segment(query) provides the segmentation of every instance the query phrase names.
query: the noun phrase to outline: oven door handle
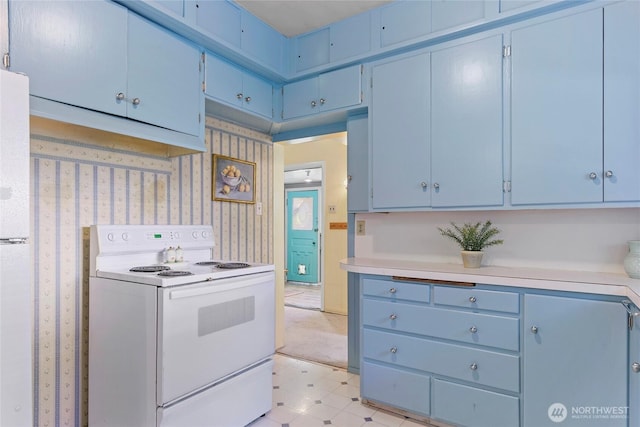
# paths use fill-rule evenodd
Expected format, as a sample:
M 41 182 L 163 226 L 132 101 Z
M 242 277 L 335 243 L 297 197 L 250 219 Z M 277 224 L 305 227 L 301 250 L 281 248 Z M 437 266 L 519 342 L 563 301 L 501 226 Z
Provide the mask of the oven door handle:
M 213 280 L 209 286 L 201 286 L 196 288 L 172 290 L 169 294 L 169 299 L 175 300 L 178 299 L 211 294 L 225 291 L 233 289 L 237 289 L 256 285 L 267 282 L 269 274 L 264 275 L 256 275 L 256 277 L 249 278 L 243 277 L 242 279 L 238 278 Z

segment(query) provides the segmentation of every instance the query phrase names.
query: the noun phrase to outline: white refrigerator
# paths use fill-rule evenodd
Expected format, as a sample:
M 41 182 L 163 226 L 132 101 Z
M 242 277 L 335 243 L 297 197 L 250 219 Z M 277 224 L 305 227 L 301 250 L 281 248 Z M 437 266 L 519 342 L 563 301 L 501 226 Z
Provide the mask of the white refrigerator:
M 0 69 L 0 426 L 16 427 L 33 425 L 33 375 L 32 336 L 33 300 L 31 286 L 31 268 L 29 238 L 30 221 L 29 216 L 30 163 L 29 158 L 29 100 L 28 77 Z

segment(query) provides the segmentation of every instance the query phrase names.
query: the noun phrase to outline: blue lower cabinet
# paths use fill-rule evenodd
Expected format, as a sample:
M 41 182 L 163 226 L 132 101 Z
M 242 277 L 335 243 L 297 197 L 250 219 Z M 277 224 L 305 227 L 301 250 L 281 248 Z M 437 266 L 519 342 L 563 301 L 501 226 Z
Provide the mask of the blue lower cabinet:
M 428 416 L 430 412 L 430 376 L 366 362 L 361 367 L 361 393 L 363 398 L 379 402 L 421 415 Z
M 634 314 L 629 331 L 629 339 L 628 376 L 629 385 L 628 386 L 629 392 L 628 415 L 628 426 L 631 427 L 640 425 L 640 317 Z M 632 309 L 634 313 L 640 313 L 639 308 L 632 304 Z
M 458 345 L 387 332 L 365 329 L 363 335 L 363 355 L 365 359 L 374 360 L 392 365 L 438 374 L 479 385 L 498 388 L 515 392 L 519 392 L 520 388 L 519 374 L 520 366 L 520 360 L 519 356 Z
M 627 388 L 628 373 L 627 368 L 628 340 L 627 312 L 619 302 L 541 295 L 524 295 L 523 377 L 523 418 L 525 427 L 564 426 L 584 427 L 588 426 L 617 427 L 627 426 L 626 408 L 628 399 Z
M 434 379 L 432 385 L 432 418 L 467 427 L 515 427 L 519 425 L 520 418 L 519 403 L 519 398 L 495 392 L 480 389 L 437 379 Z

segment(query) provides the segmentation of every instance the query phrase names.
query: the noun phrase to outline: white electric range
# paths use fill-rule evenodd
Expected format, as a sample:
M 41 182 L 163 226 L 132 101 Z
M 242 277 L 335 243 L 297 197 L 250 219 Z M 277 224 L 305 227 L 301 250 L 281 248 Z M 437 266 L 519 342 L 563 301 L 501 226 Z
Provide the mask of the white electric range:
M 97 225 L 90 229 L 89 335 L 89 426 L 244 426 L 271 409 L 273 355 L 275 350 L 275 278 L 274 265 L 211 259 L 214 239 L 211 226 L 129 225 L 125 226 Z

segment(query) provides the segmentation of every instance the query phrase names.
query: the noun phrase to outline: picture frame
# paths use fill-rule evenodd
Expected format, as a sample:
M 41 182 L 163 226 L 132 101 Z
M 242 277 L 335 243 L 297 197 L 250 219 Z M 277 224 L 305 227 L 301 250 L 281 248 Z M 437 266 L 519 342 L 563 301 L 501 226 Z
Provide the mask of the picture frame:
M 254 204 L 255 198 L 256 163 L 213 153 L 212 192 L 212 199 L 215 201 L 222 201 Z

